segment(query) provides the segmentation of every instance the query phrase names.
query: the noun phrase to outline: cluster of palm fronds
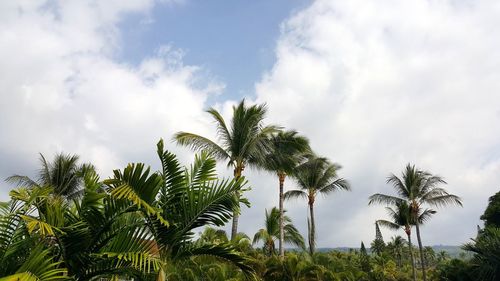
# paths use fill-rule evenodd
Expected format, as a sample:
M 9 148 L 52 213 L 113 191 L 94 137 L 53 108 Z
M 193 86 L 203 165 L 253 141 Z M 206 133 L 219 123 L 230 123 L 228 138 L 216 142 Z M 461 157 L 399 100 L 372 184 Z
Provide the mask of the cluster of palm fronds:
M 222 226 L 228 221 L 240 202 L 236 193 L 245 186 L 244 179 L 217 179 L 215 171 L 216 162 L 206 154 L 198 155 L 189 170 L 181 166 L 173 154 L 165 150 L 161 140 L 158 144 L 158 153 L 162 166 L 161 172 L 152 172 L 143 164 L 129 164 L 124 170 L 115 170 L 113 178 L 102 181 L 90 165 L 79 167 L 73 157 L 59 155 L 52 164 L 42 159 L 43 168 L 37 181 L 15 175 L 8 180 L 17 183 L 18 187 L 10 192 L 11 200 L 0 205 L 0 276 L 8 276 L 9 280 L 59 280 L 63 279 L 92 280 L 98 278 L 127 277 L 141 280 L 168 279 L 173 267 L 178 263 L 196 256 L 207 256 L 229 262 L 244 274 L 251 275 L 252 271 L 245 258 L 229 243 L 209 243 L 193 242 L 194 229 L 207 225 Z

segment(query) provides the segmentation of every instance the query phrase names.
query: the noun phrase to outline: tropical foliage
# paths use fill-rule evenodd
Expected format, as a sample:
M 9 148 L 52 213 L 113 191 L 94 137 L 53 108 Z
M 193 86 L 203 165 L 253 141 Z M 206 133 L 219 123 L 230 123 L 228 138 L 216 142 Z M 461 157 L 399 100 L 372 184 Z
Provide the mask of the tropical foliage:
M 19 175 L 10 176 L 6 181 L 14 186 L 9 194 L 10 200 L 0 203 L 0 280 L 173 280 L 333 280 L 337 281 L 428 280 L 500 280 L 500 265 L 499 192 L 490 198 L 489 205 L 481 218 L 486 224 L 458 256 L 423 245 L 419 228 L 436 214 L 434 207 L 463 204 L 461 199 L 440 187 L 445 183 L 442 178 L 408 164 L 400 177 L 391 174 L 386 182 L 396 190 L 395 195 L 377 193 L 369 197 L 369 204 L 384 204 L 389 216 L 375 221 L 375 234 L 370 249 L 361 241 L 361 247 L 345 251 L 316 249 L 316 225 L 314 211 L 317 195 L 329 195 L 336 190 L 350 190 L 350 184 L 338 175 L 340 166 L 323 157 L 316 156 L 310 147 L 307 139 L 293 130 L 284 130 L 276 126 L 265 126 L 263 121 L 267 110 L 265 105 L 248 105 L 243 101 L 233 107 L 232 119 L 227 123 L 215 108 L 207 111 L 217 124 L 217 142 L 195 134 L 180 132 L 173 137 L 178 143 L 198 152 L 191 166 L 182 166 L 176 155 L 168 151 L 161 139 L 157 145 L 160 171 L 153 171 L 144 163 L 131 163 L 122 169 L 115 170 L 110 178 L 102 180 L 92 164 L 80 164 L 77 155 L 57 154 L 51 162 L 40 154 L 41 167 L 35 178 Z M 245 233 L 237 232 L 238 218 L 242 204 L 250 207 L 250 203 L 241 195 L 251 187 L 242 174 L 246 166 L 263 169 L 278 177 L 280 198 L 279 206 L 265 211 L 264 226 L 256 232 L 252 239 Z M 308 210 L 308 252 L 300 232 L 285 213 L 284 199 L 306 198 Z M 224 160 L 233 170 L 234 176 L 229 179 L 217 177 L 216 160 Z M 406 233 L 405 239 L 397 234 L 384 242 L 381 227 Z M 285 192 L 285 177 L 292 178 L 299 188 Z M 232 220 L 231 240 L 222 228 Z M 412 245 L 413 229 L 416 233 L 418 248 Z M 285 242 L 291 247 L 285 251 Z

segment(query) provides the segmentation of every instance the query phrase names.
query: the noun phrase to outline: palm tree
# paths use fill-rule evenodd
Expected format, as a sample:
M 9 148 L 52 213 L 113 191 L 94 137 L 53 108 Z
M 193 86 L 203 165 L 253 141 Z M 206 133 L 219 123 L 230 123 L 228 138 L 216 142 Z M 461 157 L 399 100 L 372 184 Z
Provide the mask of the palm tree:
M 310 155 L 308 160 L 297 167 L 294 173 L 294 177 L 301 188 L 300 190 L 292 190 L 285 193 L 285 199 L 298 198 L 300 197 L 308 200 L 309 213 L 308 224 L 308 234 L 309 250 L 311 255 L 314 254 L 315 248 L 315 229 L 314 206 L 316 196 L 319 194 L 327 195 L 338 190 L 350 190 L 350 184 L 344 179 L 338 177 L 337 172 L 341 167 L 340 165 L 331 163 L 328 159 L 314 155 Z
M 257 243 L 261 241 L 265 243 L 263 247 L 265 253 L 272 256 L 275 252 L 275 240 L 279 239 L 280 235 L 279 222 L 280 211 L 275 207 L 273 207 L 270 212 L 265 211 L 265 228 L 261 229 L 254 235 L 253 244 Z M 304 249 L 305 247 L 304 240 L 288 216 L 284 216 L 284 241 Z
M 114 198 L 125 199 L 141 213 L 150 232 L 156 243 L 160 259 L 171 263 L 182 262 L 196 257 L 209 255 L 223 261 L 228 261 L 240 268 L 246 274 L 252 275 L 253 271 L 247 264 L 247 259 L 234 249 L 230 243 L 202 243 L 192 242 L 195 229 L 205 226 L 221 227 L 230 220 L 233 210 L 238 207 L 240 200 L 237 193 L 246 185 L 243 178 L 229 180 L 225 179 L 219 180 L 216 175 L 216 161 L 208 153 L 204 152 L 196 156 L 194 164 L 189 168 L 182 167 L 174 154 L 164 149 L 163 141 L 161 139 L 157 146 L 157 151 L 163 169 L 159 172 L 150 174 L 149 168 L 145 168 L 143 164 L 130 164 L 122 171 L 114 170 L 114 178 L 104 181 L 108 187 L 108 191 Z M 165 276 L 167 269 L 161 268 L 159 276 Z
M 429 209 L 424 209 L 424 205 L 428 205 L 438 207 L 454 204 L 459 206 L 463 206 L 460 197 L 449 193 L 444 189 L 437 186 L 447 183 L 442 178 L 425 171 L 415 168 L 414 165 L 408 164 L 405 170 L 400 178 L 393 174 L 388 177 L 387 183 L 391 184 L 396 191 L 398 196 L 387 195 L 378 193 L 370 196 L 369 204 L 376 203 L 388 204 L 394 206 L 405 202 L 409 205 L 411 219 L 415 224 L 422 268 L 423 278 L 426 281 L 425 260 L 420 233 L 420 224 L 422 223 L 419 218 L 428 211 L 433 211 Z
M 95 174 L 87 173 L 85 179 L 86 184 L 80 200 L 75 199 L 71 204 L 53 192 L 53 188 L 36 186 L 29 188 L 21 187 L 12 191 L 9 212 L 1 217 L 2 221 L 10 217 L 8 224 L 0 223 L 0 236 L 5 239 L 0 247 L 4 268 L 0 269 L 2 276 L 13 274 L 23 280 L 39 280 L 64 279 L 61 274 L 75 280 L 92 280 L 111 276 L 134 277 L 138 278 L 150 274 L 161 266 L 161 261 L 155 257 L 149 233 L 144 225 L 143 219 L 136 212 L 136 208 L 123 200 L 117 200 L 100 190 L 99 177 Z M 14 231 L 3 231 L 7 229 L 16 229 Z M 32 279 L 27 277 L 37 277 Z
M 44 156 L 40 154 L 41 167 L 38 173 L 36 181 L 27 176 L 17 175 L 12 175 L 5 180 L 18 186 L 28 187 L 32 188 L 36 186 L 46 187 L 47 186 L 51 186 L 55 194 L 71 199 L 72 199 L 82 194 L 82 181 L 84 172 L 88 170 L 93 170 L 93 166 L 88 164 L 80 165 L 78 164 L 79 156 L 60 153 L 61 154 L 56 154 L 52 162 L 48 162 Z
M 410 209 L 406 201 L 396 203 L 396 208 L 386 207 L 388 213 L 391 220 L 378 220 L 377 223 L 382 226 L 386 227 L 390 229 L 395 230 L 403 229 L 407 236 L 408 240 L 408 245 L 412 270 L 413 280 L 416 281 L 415 263 L 413 253 L 413 248 L 411 240 L 411 228 L 414 224 L 411 219 Z
M 246 106 L 244 99 L 238 105 L 233 107 L 233 114 L 231 122 L 228 126 L 220 113 L 216 109 L 211 108 L 207 111 L 215 121 L 217 125 L 217 136 L 221 144 L 219 144 L 205 137 L 196 134 L 184 132 L 179 132 L 175 134 L 174 139 L 178 144 L 190 147 L 192 150 L 199 151 L 205 150 L 218 160 L 227 161 L 227 165 L 233 167 L 233 173 L 236 181 L 241 177 L 244 170 L 247 166 L 259 167 L 260 164 L 268 149 L 266 145 L 269 135 L 278 131 L 277 126 L 263 126 L 263 120 L 267 111 L 265 104 L 259 105 Z M 231 240 L 235 237 L 238 231 L 239 207 L 233 213 L 233 220 L 231 234 Z
M 406 242 L 404 238 L 398 235 L 391 238 L 391 241 L 387 244 L 387 248 L 390 249 L 397 262 L 397 266 L 400 267 L 402 266 L 402 250 Z
M 284 197 L 284 182 L 287 175 L 293 175 L 294 170 L 304 159 L 305 153 L 310 151 L 309 143 L 308 139 L 299 135 L 296 131 L 291 130 L 287 131 L 281 131 L 271 136 L 269 144 L 270 150 L 264 159 L 263 168 L 278 175 L 279 185 L 279 234 L 279 254 L 282 259 L 284 256 L 284 209 L 283 205 Z

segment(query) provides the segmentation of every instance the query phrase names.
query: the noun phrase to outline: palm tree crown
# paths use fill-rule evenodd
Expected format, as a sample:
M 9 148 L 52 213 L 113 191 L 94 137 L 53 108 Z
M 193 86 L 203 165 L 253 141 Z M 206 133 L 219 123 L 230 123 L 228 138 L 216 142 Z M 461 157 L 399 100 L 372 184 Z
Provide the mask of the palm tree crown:
M 14 175 L 7 178 L 6 181 L 19 186 L 32 188 L 36 186 L 43 187 L 52 187 L 54 194 L 62 196 L 71 199 L 82 194 L 84 172 L 95 169 L 90 164 L 78 165 L 79 156 L 60 153 L 61 154 L 56 154 L 52 162 L 48 162 L 44 156 L 40 154 L 41 167 L 38 173 L 36 181 L 26 176 L 18 175 Z
M 278 209 L 275 207 L 269 212 L 266 210 L 265 228 L 259 230 L 255 235 L 253 241 L 254 244 L 260 241 L 264 242 L 264 252 L 269 255 L 275 254 L 275 240 L 278 240 L 280 231 L 278 221 L 280 213 Z M 301 248 L 305 248 L 304 240 L 288 216 L 284 216 L 284 232 L 285 242 L 292 244 Z
M 269 153 L 264 157 L 262 165 L 265 169 L 277 175 L 279 183 L 279 229 L 280 233 L 279 240 L 279 253 L 281 258 L 284 258 L 284 193 L 284 182 L 287 175 L 291 175 L 293 176 L 295 169 L 305 158 L 306 153 L 310 153 L 309 141 L 306 137 L 300 136 L 295 130 L 290 130 L 286 131 L 280 131 L 277 133 L 270 136 L 269 143 Z
M 400 178 L 393 174 L 388 177 L 387 182 L 393 186 L 397 194 L 396 196 L 377 193 L 369 197 L 369 204 L 379 203 L 394 206 L 401 206 L 404 202 L 408 205 L 410 216 L 409 221 L 415 225 L 417 234 L 417 238 L 419 246 L 423 277 L 424 281 L 427 281 L 426 277 L 425 264 L 419 226 L 433 215 L 435 211 L 423 206 L 428 205 L 435 207 L 440 207 L 448 205 L 456 205 L 463 206 L 460 197 L 449 193 L 444 189 L 438 186 L 446 183 L 440 176 L 432 175 L 431 173 L 418 169 L 413 165 L 407 164 L 405 170 Z
M 208 138 L 196 134 L 185 132 L 179 132 L 175 134 L 174 139 L 178 144 L 189 147 L 193 150 L 198 151 L 204 150 L 209 152 L 212 156 L 219 160 L 227 161 L 228 167 L 233 167 L 233 172 L 236 179 L 240 177 L 246 166 L 259 167 L 268 150 L 268 136 L 278 131 L 278 127 L 274 126 L 264 126 L 263 121 L 267 111 L 266 104 L 247 106 L 244 99 L 238 105 L 233 107 L 233 115 L 229 127 L 220 113 L 216 109 L 211 108 L 207 111 L 215 121 L 217 125 L 217 135 L 219 143 L 213 141 Z M 233 224 L 231 234 L 231 239 L 235 238 L 237 232 L 239 213 L 238 208 L 233 214 Z

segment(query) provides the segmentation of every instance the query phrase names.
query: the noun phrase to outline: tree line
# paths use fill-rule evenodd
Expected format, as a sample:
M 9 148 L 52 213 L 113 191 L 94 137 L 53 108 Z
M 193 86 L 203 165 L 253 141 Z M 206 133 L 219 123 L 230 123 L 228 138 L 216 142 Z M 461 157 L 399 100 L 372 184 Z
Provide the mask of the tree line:
M 500 211 L 497 204 L 488 208 L 482 218 L 487 222 L 474 241 L 463 248 L 476 254 L 471 261 L 449 259 L 442 252 L 440 258 L 422 244 L 420 227 L 437 212 L 432 208 L 463 204 L 461 198 L 445 191 L 443 178 L 408 164 L 400 176 L 390 175 L 387 181 L 394 189 L 395 194 L 378 193 L 369 197 L 369 204 L 384 204 L 390 218 L 376 220 L 376 236 L 369 253 L 362 242 L 360 249 L 345 253 L 318 253 L 315 248 L 317 235 L 314 208 L 317 194 L 328 195 L 340 190 L 351 190 L 348 181 L 338 175 L 340 165 L 314 153 L 307 138 L 294 130 L 286 130 L 280 126 L 263 124 L 267 110 L 266 105 L 247 105 L 244 100 L 233 107 L 232 118 L 227 121 L 213 108 L 206 111 L 216 123 L 217 140 L 186 132 L 177 132 L 173 138 L 176 143 L 197 152 L 193 164 L 183 168 L 175 155 L 166 149 L 162 139 L 157 143 L 157 154 L 161 164 L 161 171 L 153 171 L 143 163 L 132 163 L 123 169 L 113 171 L 113 177 L 102 180 L 92 164 L 78 164 L 78 156 L 59 154 L 51 161 L 40 155 L 41 167 L 36 179 L 14 174 L 6 180 L 15 187 L 9 194 L 11 200 L 0 204 L 0 277 L 6 280 L 91 280 L 104 279 L 165 280 L 414 280 L 462 280 L 449 277 L 464 268 L 469 268 L 483 278 L 469 280 L 495 280 L 499 275 L 498 253 L 500 238 L 497 221 Z M 247 167 L 268 171 L 278 178 L 279 206 L 265 211 L 264 227 L 251 238 L 237 230 L 242 206 L 251 206 L 244 193 L 251 187 L 243 175 Z M 308 222 L 307 244 L 286 213 L 284 202 L 291 199 L 304 199 L 308 207 Z M 387 245 L 383 240 L 379 226 L 405 231 L 407 241 L 398 235 Z M 233 170 L 233 178 L 219 178 L 216 172 L 216 161 L 222 161 Z M 283 192 L 286 178 L 294 180 L 300 189 Z M 229 239 L 219 228 L 231 221 L 232 225 Z M 412 243 L 413 228 L 416 233 L 418 251 Z M 296 246 L 296 250 L 285 251 L 285 243 Z M 262 243 L 262 249 L 255 248 L 256 243 Z M 204 229 L 198 238 L 195 232 Z

